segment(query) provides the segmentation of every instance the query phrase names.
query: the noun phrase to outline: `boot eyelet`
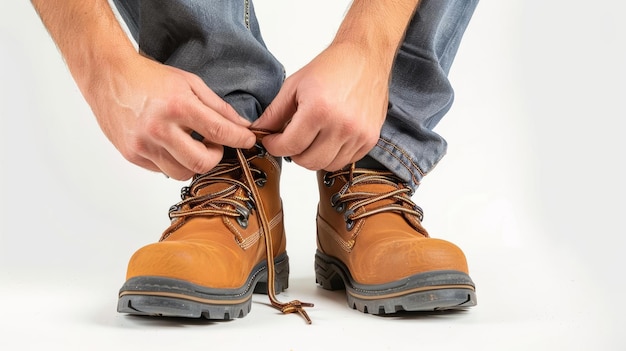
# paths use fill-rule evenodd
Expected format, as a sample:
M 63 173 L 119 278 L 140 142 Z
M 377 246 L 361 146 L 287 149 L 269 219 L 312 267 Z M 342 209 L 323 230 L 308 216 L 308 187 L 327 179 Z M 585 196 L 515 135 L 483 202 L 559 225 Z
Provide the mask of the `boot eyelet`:
M 265 158 L 267 155 L 268 154 L 267 151 L 261 143 L 257 143 L 256 142 L 255 147 L 259 150 L 257 156 L 260 158 Z
M 331 196 L 330 203 L 331 207 L 335 207 L 339 198 L 339 193 L 336 193 Z
M 240 212 L 240 216 L 237 217 L 237 223 L 245 230 L 248 226 L 249 222 L 248 220 L 250 215 L 250 211 L 246 208 L 237 205 L 236 210 L 239 214 Z
M 255 180 L 256 185 L 259 187 L 264 187 L 267 182 L 267 175 L 266 173 L 261 171 L 261 172 L 258 178 L 256 179 Z
M 191 196 L 191 189 L 189 186 L 185 186 L 181 188 L 181 199 L 184 200 L 189 197 Z
M 326 187 L 331 187 L 334 183 L 334 178 L 329 178 L 330 172 L 326 172 L 324 176 L 323 182 Z
M 169 208 L 168 212 L 168 216 L 170 220 L 173 220 L 172 213 L 173 212 L 179 211 L 181 207 L 178 205 L 173 205 Z
M 249 199 L 245 201 L 246 208 L 252 212 L 256 207 L 256 204 L 253 195 L 251 191 L 247 191 L 246 193 L 248 198 Z
M 404 187 L 408 189 L 409 191 L 409 193 L 407 194 L 410 199 L 415 193 L 415 189 L 412 188 L 409 184 L 410 183 L 403 183 Z
M 238 217 L 237 218 L 237 222 L 242 229 L 247 229 L 249 223 L 248 218 L 248 217 L 242 215 Z
M 418 218 L 421 223 L 424 219 L 424 214 L 423 210 L 420 206 L 416 205 L 415 204 L 414 209 L 415 211 L 419 213 L 419 214 Z
M 249 209 L 251 211 L 255 209 L 255 205 L 253 201 L 251 200 L 249 200 L 245 202 L 247 209 Z
M 350 231 L 354 228 L 355 222 L 356 221 L 351 220 L 347 220 L 346 223 L 346 228 L 349 232 Z
M 348 209 L 344 214 L 344 219 L 346 223 L 346 228 L 349 232 L 350 231 L 354 228 L 355 222 L 354 220 L 349 217 L 354 214 L 354 210 L 352 209 Z
M 345 204 L 341 202 L 338 201 L 340 196 L 340 194 L 338 193 L 333 194 L 330 201 L 331 207 L 333 207 L 338 212 L 343 212 L 343 211 L 345 208 Z

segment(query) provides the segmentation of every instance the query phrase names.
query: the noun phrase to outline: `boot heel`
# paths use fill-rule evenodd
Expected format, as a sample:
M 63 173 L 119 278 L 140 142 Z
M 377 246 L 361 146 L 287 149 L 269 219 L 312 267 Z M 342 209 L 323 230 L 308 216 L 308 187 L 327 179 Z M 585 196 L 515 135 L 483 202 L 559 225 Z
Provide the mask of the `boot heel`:
M 315 256 L 315 268 L 316 282 L 323 288 L 327 290 L 340 290 L 345 289 L 345 284 L 340 272 L 338 271 L 336 266 L 329 262 L 324 259 L 318 251 Z

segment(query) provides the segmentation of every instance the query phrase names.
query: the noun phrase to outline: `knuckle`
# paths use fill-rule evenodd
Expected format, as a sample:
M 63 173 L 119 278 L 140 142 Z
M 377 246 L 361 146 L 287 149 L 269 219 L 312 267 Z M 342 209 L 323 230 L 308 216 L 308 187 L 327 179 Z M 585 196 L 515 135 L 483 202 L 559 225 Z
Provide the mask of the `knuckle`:
M 337 115 L 336 107 L 326 99 L 321 99 L 315 102 L 315 105 L 317 113 L 317 117 L 318 121 L 322 123 L 331 122 L 335 121 Z
M 134 164 L 141 164 L 144 159 L 143 155 L 147 154 L 149 149 L 146 142 L 142 139 L 136 136 L 128 138 L 126 145 L 120 148 L 120 152 L 125 159 Z
M 196 159 L 192 161 L 191 165 L 191 169 L 193 172 L 201 174 L 201 173 L 205 173 L 211 170 L 213 166 L 207 160 L 200 158 L 201 159 Z
M 286 138 L 283 134 L 283 137 L 279 138 L 267 138 L 263 140 L 263 143 L 269 153 L 276 156 L 290 156 L 295 162 L 296 160 L 292 157 L 297 157 L 306 149 L 306 145 L 300 140 L 293 140 L 290 138 Z
M 208 172 L 215 167 L 215 166 L 220 160 L 222 156 L 214 157 L 214 155 L 207 155 L 204 157 L 199 157 L 191 161 L 190 170 L 195 173 L 200 174 Z
M 180 116 L 184 114 L 185 108 L 185 104 L 181 98 L 175 97 L 171 97 L 165 104 L 164 110 L 167 116 Z
M 359 140 L 362 148 L 367 148 L 368 150 L 372 148 L 376 145 L 378 139 L 378 135 L 370 132 L 366 131 L 359 137 Z
M 295 142 L 291 143 L 287 143 L 284 147 L 283 149 L 287 156 L 293 155 L 297 155 L 303 152 L 305 148 L 304 146 L 299 143 Z
M 155 140 L 161 140 L 165 138 L 167 134 L 165 123 L 156 118 L 147 119 L 143 125 L 143 131 L 147 136 L 149 138 Z
M 210 131 L 209 137 L 212 141 L 216 142 L 221 143 L 229 136 L 229 133 L 224 125 L 220 123 L 216 123 L 210 128 L 209 133 Z

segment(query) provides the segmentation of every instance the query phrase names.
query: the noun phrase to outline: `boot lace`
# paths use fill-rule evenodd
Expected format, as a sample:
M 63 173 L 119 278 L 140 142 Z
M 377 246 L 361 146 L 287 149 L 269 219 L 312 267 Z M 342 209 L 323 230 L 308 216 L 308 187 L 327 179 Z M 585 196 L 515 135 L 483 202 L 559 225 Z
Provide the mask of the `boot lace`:
M 237 160 L 223 161 L 208 173 L 195 176 L 190 185 L 181 190 L 181 201 L 170 208 L 169 214 L 172 224 L 164 233 L 160 239 L 163 240 L 173 233 L 184 221 L 179 220 L 195 216 L 225 216 L 234 217 L 243 228 L 247 227 L 250 214 L 256 209 L 260 228 L 264 238 L 266 250 L 268 296 L 272 306 L 284 313 L 298 313 L 304 318 L 307 324 L 311 324 L 311 320 L 304 307 L 313 307 L 313 304 L 295 300 L 284 303 L 278 300 L 275 293 L 275 281 L 274 252 L 271 235 L 270 225 L 258 188 L 263 186 L 267 178 L 263 171 L 251 166 L 251 160 L 268 156 L 260 141 L 263 136 L 269 134 L 267 131 L 254 130 L 258 141 L 255 147 L 259 152 L 253 155 L 236 148 Z M 201 190 L 214 184 L 227 184 L 220 191 L 199 195 Z M 233 172 L 241 172 L 240 180 L 232 176 Z
M 423 210 L 410 199 L 414 190 L 390 171 L 356 168 L 353 163 L 351 166 L 335 172 L 327 172 L 324 177 L 324 185 L 331 187 L 337 177 L 345 177 L 349 180 L 340 190 L 331 197 L 331 206 L 339 212 L 343 212 L 347 230 L 351 230 L 358 220 L 384 212 L 394 212 L 401 213 L 408 217 L 416 218 L 420 222 L 424 219 Z M 376 184 L 393 186 L 394 190 L 381 193 L 377 192 L 355 191 L 355 185 Z M 421 234 L 428 236 L 425 232 Z

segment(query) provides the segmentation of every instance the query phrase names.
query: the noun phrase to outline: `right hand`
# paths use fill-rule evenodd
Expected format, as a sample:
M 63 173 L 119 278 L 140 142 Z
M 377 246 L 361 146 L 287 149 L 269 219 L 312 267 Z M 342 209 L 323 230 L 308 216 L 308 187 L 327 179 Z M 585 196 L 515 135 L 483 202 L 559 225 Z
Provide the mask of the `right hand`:
M 214 93 L 197 75 L 159 63 L 143 56 L 138 55 L 128 62 L 107 66 L 95 73 L 83 93 L 94 113 L 103 132 L 127 160 L 146 169 L 159 172 L 178 180 L 187 180 L 194 175 L 208 172 L 222 159 L 224 145 L 236 148 L 250 148 L 255 144 L 256 137 L 248 128 L 251 124 L 242 117 L 226 102 Z M 190 135 L 193 130 L 205 137 L 202 142 L 193 139 Z

